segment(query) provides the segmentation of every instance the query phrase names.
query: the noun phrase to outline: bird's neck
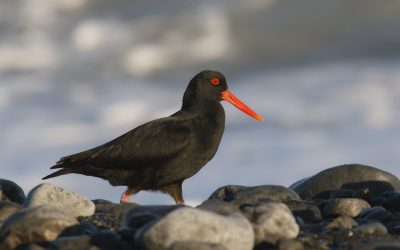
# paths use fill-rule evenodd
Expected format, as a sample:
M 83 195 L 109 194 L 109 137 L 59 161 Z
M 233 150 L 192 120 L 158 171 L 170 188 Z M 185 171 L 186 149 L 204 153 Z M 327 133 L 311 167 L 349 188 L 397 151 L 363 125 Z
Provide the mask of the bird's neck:
M 198 114 L 208 114 L 218 110 L 221 105 L 219 101 L 215 100 L 212 100 L 204 98 L 197 98 L 194 96 L 191 97 L 186 99 L 184 98 L 181 110 L 186 112 Z

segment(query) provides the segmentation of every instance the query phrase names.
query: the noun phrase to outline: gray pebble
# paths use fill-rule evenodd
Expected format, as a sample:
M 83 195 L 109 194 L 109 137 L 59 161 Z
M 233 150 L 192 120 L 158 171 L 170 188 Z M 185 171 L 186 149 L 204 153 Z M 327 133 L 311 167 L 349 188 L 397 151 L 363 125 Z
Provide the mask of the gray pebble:
M 223 216 L 212 212 L 186 207 L 175 210 L 169 213 L 158 221 L 139 231 L 136 236 L 137 240 L 145 247 L 149 249 L 166 250 L 171 248 L 174 243 L 184 241 L 195 241 L 203 243 L 221 245 L 230 250 L 249 250 L 253 249 L 254 241 L 254 232 L 252 226 L 248 220 L 239 213 L 237 213 L 227 216 Z
M 299 194 L 290 189 L 282 186 L 274 185 L 268 185 L 248 187 L 244 186 L 232 185 L 228 185 L 230 186 L 225 186 L 218 189 L 208 198 L 211 199 L 217 199 L 228 202 L 231 202 L 237 205 L 250 204 L 255 204 L 258 202 L 272 201 L 283 202 L 291 200 L 300 200 Z
M 253 226 L 255 234 L 255 241 L 256 245 L 263 242 L 267 242 L 272 244 L 276 244 L 278 240 L 285 239 L 292 239 L 296 238 L 300 230 L 298 225 L 293 215 L 290 210 L 286 205 L 282 203 L 272 202 L 262 203 L 254 206 L 250 206 L 243 208 L 243 212 L 245 215 L 251 222 Z
M 388 232 L 387 228 L 381 223 L 379 222 L 373 222 L 367 224 L 361 225 L 353 229 L 353 232 L 357 233 L 368 234 L 387 234 Z
M 181 241 L 173 243 L 169 250 L 230 250 L 228 249 L 222 245 L 213 243 L 207 243 L 196 241 Z
M 59 187 L 53 185 L 48 183 L 44 183 L 39 185 L 32 189 L 28 195 L 24 204 L 24 207 L 33 207 L 43 205 L 47 205 L 52 206 L 74 217 L 85 216 L 89 216 L 93 215 L 95 210 L 95 206 L 93 202 L 87 198 L 75 192 Z
M 325 226 L 327 228 L 339 228 L 350 229 L 358 225 L 358 223 L 351 217 L 345 215 L 341 215 L 334 219 Z
M 79 223 L 75 218 L 49 206 L 37 206 L 37 207 L 22 209 L 11 216 L 6 220 L 0 229 L 0 249 L 12 249 L 21 244 L 36 242 L 48 242 L 53 240 L 64 230 L 68 227 Z

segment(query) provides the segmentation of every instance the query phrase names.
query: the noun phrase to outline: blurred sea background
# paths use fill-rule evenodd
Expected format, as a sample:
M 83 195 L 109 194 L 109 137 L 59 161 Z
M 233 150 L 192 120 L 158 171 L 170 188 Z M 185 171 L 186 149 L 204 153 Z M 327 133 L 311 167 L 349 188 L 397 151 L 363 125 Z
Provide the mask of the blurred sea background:
M 208 197 L 215 189 L 226 184 L 249 185 L 275 184 L 286 185 L 330 167 L 347 163 L 359 163 L 376 166 L 400 177 L 400 0 L 245 0 L 205 1 L 183 0 L 115 0 L 1 0 L 0 8 L 0 178 L 10 179 L 22 186 L 26 192 L 42 182 L 41 178 L 51 172 L 49 168 L 62 156 L 88 149 L 108 141 L 147 121 L 172 114 L 180 108 L 182 95 L 190 79 L 202 69 L 215 69 L 225 74 L 231 91 L 264 117 L 266 122 L 260 123 L 246 116 L 227 103 L 223 104 L 227 114 L 226 130 L 217 155 L 198 174 L 184 182 L 184 196 L 189 204 L 197 204 Z M 52 183 L 78 192 L 92 199 L 103 198 L 117 203 L 125 187 L 112 187 L 106 181 L 93 177 L 72 174 L 47 180 Z M 131 200 L 143 204 L 172 204 L 173 200 L 165 194 L 141 192 Z

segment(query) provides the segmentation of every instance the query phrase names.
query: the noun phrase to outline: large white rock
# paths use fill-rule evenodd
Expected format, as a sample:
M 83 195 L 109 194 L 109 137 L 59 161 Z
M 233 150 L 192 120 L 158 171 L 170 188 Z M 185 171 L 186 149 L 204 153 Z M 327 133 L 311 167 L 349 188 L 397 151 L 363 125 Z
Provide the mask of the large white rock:
M 285 239 L 293 239 L 297 237 L 300 230 L 298 225 L 296 222 L 294 217 L 289 208 L 285 204 L 276 202 L 269 202 L 267 203 L 262 203 L 255 206 L 251 206 L 244 208 L 243 212 L 252 223 L 254 228 L 255 236 L 255 243 L 257 244 L 262 242 L 266 242 L 276 244 L 278 240 Z
M 75 217 L 82 216 L 90 216 L 94 214 L 95 210 L 95 205 L 92 201 L 85 197 L 75 192 L 59 187 L 53 185 L 48 183 L 44 183 L 39 185 L 32 189 L 25 200 L 24 207 L 31 207 L 43 205 L 48 205 L 57 208 L 65 213 Z
M 34 242 L 47 242 L 55 240 L 62 231 L 66 228 L 73 225 L 78 224 L 78 222 L 75 218 L 60 211 L 50 206 L 39 206 L 31 208 L 26 208 L 19 211 L 11 216 L 5 221 L 0 230 L 0 249 L 13 249 L 19 245 Z
M 142 229 L 136 236 L 147 249 L 168 250 L 174 243 L 184 241 L 188 242 L 192 241 L 223 245 L 226 249 L 235 250 L 249 250 L 253 249 L 254 243 L 254 233 L 251 223 L 240 213 L 236 213 L 226 216 L 220 215 L 215 213 L 192 208 L 184 207 L 186 208 L 177 209 L 171 212 L 148 228 Z

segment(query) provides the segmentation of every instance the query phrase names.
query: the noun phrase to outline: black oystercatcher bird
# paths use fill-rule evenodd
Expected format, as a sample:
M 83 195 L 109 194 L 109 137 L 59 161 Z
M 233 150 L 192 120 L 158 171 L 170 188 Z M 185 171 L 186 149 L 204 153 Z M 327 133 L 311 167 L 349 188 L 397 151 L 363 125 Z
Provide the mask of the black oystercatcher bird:
M 182 193 L 182 184 L 184 180 L 194 175 L 215 155 L 223 134 L 225 123 L 225 113 L 220 101 L 224 100 L 229 102 L 247 114 L 260 121 L 264 119 L 252 110 L 231 93 L 228 89 L 224 75 L 216 71 L 205 70 L 196 75 L 190 82 L 184 94 L 182 107 L 179 111 L 167 117 L 148 122 L 134 129 L 111 141 L 89 150 L 61 158 L 51 169 L 62 168 L 42 179 L 46 179 L 70 173 L 75 173 L 107 179 L 113 187 L 118 185 L 127 186 L 127 190 L 122 195 L 120 202 L 128 202 L 131 195 L 142 190 L 162 191 L 171 195 L 177 204 L 184 204 Z

